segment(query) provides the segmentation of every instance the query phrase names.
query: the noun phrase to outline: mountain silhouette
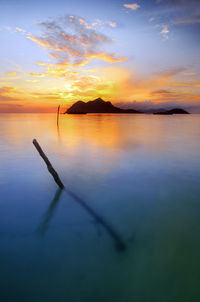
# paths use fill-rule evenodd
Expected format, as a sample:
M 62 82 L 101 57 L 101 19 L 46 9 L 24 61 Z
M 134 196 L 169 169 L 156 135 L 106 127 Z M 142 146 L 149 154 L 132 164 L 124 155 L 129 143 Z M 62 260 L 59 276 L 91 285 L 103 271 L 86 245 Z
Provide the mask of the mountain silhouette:
M 96 113 L 131 113 L 129 114 L 138 113 L 142 113 L 142 112 L 132 109 L 122 109 L 114 106 L 111 102 L 102 100 L 101 98 L 94 99 L 96 100 L 86 102 L 80 101 L 77 102 L 72 105 L 65 113 L 70 114 L 77 114 Z
M 165 115 L 180 114 L 188 114 L 190 113 L 185 110 L 180 108 L 175 108 L 170 110 L 165 111 L 161 110 L 163 111 L 154 112 L 154 114 L 161 115 Z

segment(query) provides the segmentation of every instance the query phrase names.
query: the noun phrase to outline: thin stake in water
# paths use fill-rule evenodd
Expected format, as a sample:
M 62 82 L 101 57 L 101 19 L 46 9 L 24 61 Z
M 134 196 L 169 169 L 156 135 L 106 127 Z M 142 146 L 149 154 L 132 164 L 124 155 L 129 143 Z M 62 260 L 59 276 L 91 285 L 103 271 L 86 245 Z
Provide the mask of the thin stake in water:
M 57 111 L 57 127 L 59 127 L 59 116 L 60 110 L 60 106 L 59 104 Z
M 46 164 L 49 172 L 50 172 L 58 186 L 62 189 L 64 189 L 66 193 L 67 193 L 80 205 L 94 218 L 97 223 L 101 224 L 104 228 L 115 241 L 116 242 L 116 246 L 118 250 L 125 250 L 126 246 L 120 236 L 108 222 L 91 208 L 87 203 L 86 201 L 81 198 L 73 192 L 65 188 L 59 177 L 57 173 L 51 164 L 49 160 L 43 151 L 36 139 L 35 140 L 34 138 L 33 143 L 40 155 L 42 157 Z
M 33 139 L 33 143 L 38 152 L 45 162 L 48 170 L 53 177 L 58 186 L 62 189 L 64 188 L 64 186 L 62 182 L 59 177 L 59 176 L 51 164 L 49 160 L 45 154 L 44 153 L 42 149 L 36 139 Z

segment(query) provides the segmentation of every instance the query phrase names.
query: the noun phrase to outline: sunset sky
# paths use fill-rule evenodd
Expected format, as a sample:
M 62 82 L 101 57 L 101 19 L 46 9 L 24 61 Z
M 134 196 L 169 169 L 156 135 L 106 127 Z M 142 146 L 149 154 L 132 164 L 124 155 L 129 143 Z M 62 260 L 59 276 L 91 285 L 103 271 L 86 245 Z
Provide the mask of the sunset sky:
M 0 64 L 0 112 L 55 112 L 56 107 L 60 104 L 64 110 L 77 100 L 87 101 L 100 97 L 124 108 L 134 108 L 142 110 L 149 108 L 165 108 L 179 106 L 194 112 L 200 112 L 200 0 L 140 0 L 136 1 L 110 0 L 93 1 L 89 0 L 37 0 L 33 1 L 21 0 L 0 0 L 0 37 L 1 41 Z

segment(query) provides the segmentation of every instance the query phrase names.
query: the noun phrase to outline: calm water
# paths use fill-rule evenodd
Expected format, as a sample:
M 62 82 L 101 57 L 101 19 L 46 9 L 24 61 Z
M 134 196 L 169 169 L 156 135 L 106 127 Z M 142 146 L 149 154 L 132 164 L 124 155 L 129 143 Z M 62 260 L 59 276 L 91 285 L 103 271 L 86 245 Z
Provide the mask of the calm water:
M 26 301 L 95 302 L 195 302 L 200 300 L 200 237 L 200 116 L 106 115 L 61 116 L 59 132 L 56 128 L 56 116 L 45 114 L 0 114 L 0 301 L 5 302 Z M 43 161 L 32 144 L 33 137 L 38 140 L 67 187 L 85 201 L 87 208 L 78 203 L 66 192 L 59 192 Z M 123 252 L 116 247 L 120 239 L 127 246 Z M 103 221 L 97 221 L 91 211 L 95 212 Z M 110 234 L 108 227 L 116 234 L 117 238 Z

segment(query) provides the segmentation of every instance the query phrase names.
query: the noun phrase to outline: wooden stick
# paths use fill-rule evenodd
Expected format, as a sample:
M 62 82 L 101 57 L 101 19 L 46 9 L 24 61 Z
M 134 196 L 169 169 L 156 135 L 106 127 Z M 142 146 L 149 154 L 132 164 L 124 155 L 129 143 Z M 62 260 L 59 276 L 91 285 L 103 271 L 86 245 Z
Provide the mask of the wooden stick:
M 121 251 L 126 249 L 126 246 L 120 236 L 108 222 L 91 208 L 87 203 L 86 201 L 85 201 L 73 192 L 72 191 L 65 188 L 59 177 L 57 173 L 52 166 L 49 160 L 43 151 L 36 139 L 35 140 L 34 138 L 33 143 L 40 155 L 42 157 L 46 164 L 49 171 L 52 175 L 55 181 L 60 188 L 65 190 L 66 194 L 67 193 L 80 205 L 95 219 L 97 223 L 101 224 L 110 236 L 115 240 L 117 249 L 121 250 Z
M 51 164 L 49 160 L 45 154 L 44 153 L 42 149 L 36 139 L 33 139 L 33 143 L 38 152 L 45 162 L 48 170 L 53 177 L 58 186 L 62 189 L 64 188 L 64 186 L 57 173 Z
M 57 111 L 57 127 L 59 127 L 59 114 L 60 110 L 60 106 L 59 104 Z

